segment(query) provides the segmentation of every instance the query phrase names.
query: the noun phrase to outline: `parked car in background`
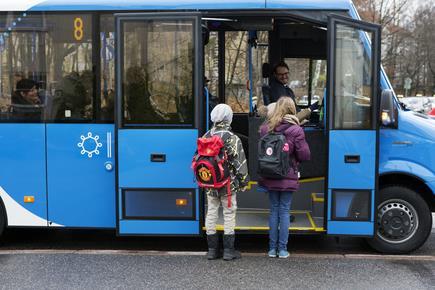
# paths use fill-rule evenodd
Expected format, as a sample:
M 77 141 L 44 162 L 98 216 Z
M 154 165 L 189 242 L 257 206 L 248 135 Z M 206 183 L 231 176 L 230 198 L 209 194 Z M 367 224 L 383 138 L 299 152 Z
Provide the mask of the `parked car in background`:
M 425 114 L 432 110 L 433 104 L 429 97 L 407 97 L 405 98 L 401 98 L 400 101 L 404 104 L 407 109 L 417 112 Z

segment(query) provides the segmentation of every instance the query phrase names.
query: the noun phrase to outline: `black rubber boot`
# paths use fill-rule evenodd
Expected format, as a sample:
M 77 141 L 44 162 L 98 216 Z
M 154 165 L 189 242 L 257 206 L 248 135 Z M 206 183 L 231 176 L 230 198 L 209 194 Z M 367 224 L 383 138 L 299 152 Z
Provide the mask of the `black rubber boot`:
M 212 235 L 207 235 L 207 242 L 208 246 L 207 259 L 209 260 L 213 260 L 219 258 L 219 237 L 217 233 L 216 233 Z
M 223 259 L 227 261 L 235 259 L 241 258 L 241 254 L 240 252 L 235 250 L 234 247 L 235 235 L 225 235 L 223 236 L 223 240 L 224 250 Z

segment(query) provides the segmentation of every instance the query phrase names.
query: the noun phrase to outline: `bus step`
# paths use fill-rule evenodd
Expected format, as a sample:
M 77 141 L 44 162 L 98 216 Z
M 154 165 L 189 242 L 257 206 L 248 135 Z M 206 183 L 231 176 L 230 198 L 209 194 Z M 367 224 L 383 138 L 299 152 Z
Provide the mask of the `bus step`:
M 238 209 L 236 217 L 236 231 L 251 231 L 260 232 L 262 231 L 267 232 L 269 229 L 268 222 L 269 214 L 269 210 L 261 209 Z M 295 216 L 295 220 L 290 225 L 289 230 L 295 232 L 324 232 L 323 225 L 323 218 L 313 218 L 310 211 L 300 210 L 291 210 L 289 213 Z M 222 212 L 220 211 L 218 223 L 216 228 L 219 232 L 224 230 Z
M 324 193 L 312 193 L 311 196 L 312 212 L 312 216 L 315 217 L 324 217 Z

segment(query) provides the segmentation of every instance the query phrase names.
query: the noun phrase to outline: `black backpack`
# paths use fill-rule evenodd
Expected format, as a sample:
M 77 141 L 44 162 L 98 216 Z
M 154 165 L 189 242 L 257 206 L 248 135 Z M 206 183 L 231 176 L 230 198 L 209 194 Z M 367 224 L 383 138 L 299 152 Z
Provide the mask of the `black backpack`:
M 264 136 L 260 138 L 258 146 L 258 173 L 261 177 L 271 179 L 282 179 L 286 177 L 291 167 L 293 160 L 292 156 L 289 152 L 289 146 L 284 135 L 284 134 L 276 132 L 270 132 Z

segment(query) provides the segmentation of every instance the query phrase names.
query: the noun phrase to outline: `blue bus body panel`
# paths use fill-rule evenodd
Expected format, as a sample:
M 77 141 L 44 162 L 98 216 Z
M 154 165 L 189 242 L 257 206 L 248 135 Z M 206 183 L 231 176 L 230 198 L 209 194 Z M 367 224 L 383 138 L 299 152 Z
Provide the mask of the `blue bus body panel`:
M 47 156 L 48 178 L 48 200 L 49 208 L 48 213 L 49 221 L 58 226 L 104 228 L 115 228 L 116 224 L 115 209 L 115 170 L 106 170 L 106 163 L 110 162 L 114 167 L 114 124 L 47 124 Z
M 0 158 L 2 161 L 0 168 L 0 195 L 6 207 L 9 226 L 47 226 L 46 172 L 45 129 L 45 124 L 12 124 L 0 124 Z M 24 196 L 34 196 L 34 203 L 24 203 Z
M 374 212 L 376 164 L 376 130 L 338 130 L 329 132 L 329 145 L 328 191 L 327 234 L 363 235 L 371 236 L 374 232 Z M 352 199 L 356 201 L 356 196 L 363 193 L 358 193 L 359 190 L 369 191 L 370 199 L 370 215 L 366 221 L 346 221 L 333 219 L 332 214 L 334 206 L 337 217 L 347 217 L 351 207 Z M 359 162 L 355 163 L 345 163 L 345 155 L 355 156 L 359 156 Z M 332 199 L 334 189 L 337 190 L 337 198 L 335 202 Z
M 372 236 L 374 233 L 374 227 L 373 222 L 345 222 L 341 221 L 339 222 L 333 221 L 329 221 L 328 224 L 328 234 L 335 235 L 341 235 L 344 231 L 346 235 L 367 236 Z
M 119 191 L 118 210 L 119 222 L 118 231 L 120 235 L 138 235 L 142 234 L 163 235 L 200 235 L 199 206 L 199 194 L 192 170 L 190 167 L 193 155 L 196 148 L 196 140 L 199 132 L 195 129 L 123 129 L 118 131 L 118 181 Z M 163 209 L 165 204 L 168 200 L 165 189 L 178 191 L 181 193 L 187 189 L 194 191 L 194 197 L 190 200 L 196 204 L 192 220 L 177 220 L 176 216 L 169 219 L 160 216 L 150 217 L 124 218 L 124 212 L 129 203 L 123 201 L 123 190 L 129 191 L 136 190 L 154 193 L 148 201 Z M 151 160 L 153 154 L 164 155 L 164 162 L 155 162 Z M 145 198 L 141 202 L 148 202 Z M 144 203 L 144 207 L 150 205 Z M 149 214 L 154 215 L 150 210 Z
M 340 10 L 349 9 L 350 4 L 348 0 L 335 0 L 326 2 L 319 0 L 294 0 L 290 1 L 284 0 L 238 0 L 234 1 L 228 0 L 217 1 L 197 0 L 180 0 L 182 1 L 172 0 L 153 1 L 147 0 L 131 0 L 121 1 L 109 0 L 105 1 L 91 0 L 73 0 L 69 1 L 57 0 L 45 0 L 29 8 L 30 11 L 50 11 L 95 10 L 156 10 L 211 9 L 262 9 L 266 8 L 275 9 L 279 8 L 292 9 L 311 9 Z
M 119 188 L 196 188 L 193 173 L 190 167 L 193 155 L 196 148 L 196 140 L 198 136 L 198 131 L 186 129 L 178 130 L 172 130 L 168 129 L 162 130 L 157 129 L 153 130 L 132 129 L 128 130 L 118 130 Z M 151 162 L 151 154 L 166 154 L 166 162 Z
M 52 11 L 93 10 L 130 10 L 184 10 L 188 9 L 192 10 L 199 9 L 258 9 L 265 8 L 265 0 L 239 0 L 233 1 L 229 0 L 215 1 L 206 1 L 192 0 L 188 1 L 166 0 L 157 1 L 143 0 L 145 1 L 137 0 L 118 1 L 112 0 L 104 1 L 92 0 L 94 1 L 80 0 L 65 1 L 59 0 L 48 0 L 34 6 L 29 9 L 31 11 Z
M 199 234 L 199 230 L 198 221 L 158 221 L 148 220 L 144 221 L 136 220 L 121 220 L 119 225 L 122 230 L 122 234 L 127 235 L 133 235 L 144 234 L 144 233 L 152 235 L 195 235 Z
M 376 148 L 376 131 L 349 130 L 342 130 L 340 131 L 330 131 L 329 172 L 329 188 L 343 188 L 366 189 L 374 189 L 375 179 L 376 155 L 372 148 Z M 360 155 L 360 163 L 345 163 L 344 155 Z
M 435 195 L 435 189 L 433 185 L 435 182 L 435 173 L 434 169 L 435 159 L 435 154 L 428 154 L 434 152 L 435 144 L 435 122 L 424 118 L 410 111 L 405 111 L 399 110 L 399 129 L 382 129 L 380 132 L 380 163 L 379 174 L 396 173 L 403 173 L 417 177 L 425 182 L 432 190 Z

